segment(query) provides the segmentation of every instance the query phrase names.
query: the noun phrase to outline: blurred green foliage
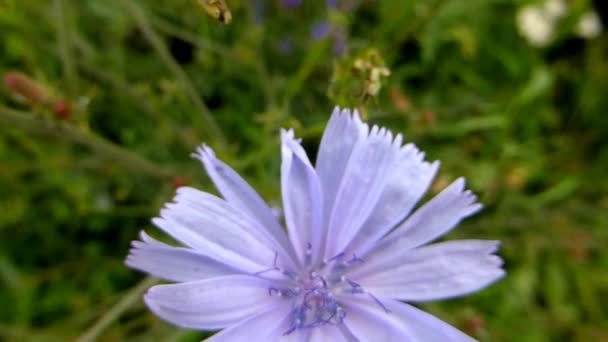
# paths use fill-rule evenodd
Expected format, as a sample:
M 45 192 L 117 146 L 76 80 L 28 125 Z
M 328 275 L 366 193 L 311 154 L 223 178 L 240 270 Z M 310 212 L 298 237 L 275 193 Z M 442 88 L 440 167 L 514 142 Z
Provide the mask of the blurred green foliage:
M 324 2 L 305 1 L 301 8 L 289 9 L 272 0 L 229 1 L 233 22 L 226 26 L 208 17 L 194 1 L 0 0 L 0 72 L 21 71 L 48 89 L 51 97 L 69 104 L 68 115 L 58 115 L 57 107 L 20 101 L 5 88 L 0 94 L 0 340 L 66 341 L 88 330 L 143 277 L 122 265 L 131 241 L 142 228 L 156 234 L 149 221 L 183 182 L 214 192 L 199 163 L 189 156 L 203 140 L 240 173 L 272 204 L 280 203 L 278 129 L 293 126 L 309 152 L 314 154 L 333 105 L 357 106 L 370 122 L 389 126 L 417 144 L 431 160 L 440 159 L 443 166 L 431 192 L 436 192 L 458 176 L 464 176 L 487 209 L 450 234 L 448 238 L 502 239 L 508 276 L 497 284 L 470 297 L 420 306 L 483 341 L 608 341 L 608 217 L 608 116 L 608 34 L 591 40 L 578 40 L 565 25 L 548 48 L 532 49 L 517 31 L 516 10 L 530 1 L 489 0 L 341 1 L 341 9 L 327 9 Z M 100 334 L 99 340 L 197 340 L 206 335 L 175 329 L 155 318 L 137 300 Z M 377 97 L 362 98 L 356 88 L 365 82 L 348 64 L 370 47 L 377 50 L 390 70 Z M 574 0 L 563 24 L 569 26 L 590 2 Z M 320 40 L 311 39 L 311 27 L 326 20 L 330 25 L 330 35 Z M 347 49 L 345 55 L 336 54 L 336 45 L 345 37 Z

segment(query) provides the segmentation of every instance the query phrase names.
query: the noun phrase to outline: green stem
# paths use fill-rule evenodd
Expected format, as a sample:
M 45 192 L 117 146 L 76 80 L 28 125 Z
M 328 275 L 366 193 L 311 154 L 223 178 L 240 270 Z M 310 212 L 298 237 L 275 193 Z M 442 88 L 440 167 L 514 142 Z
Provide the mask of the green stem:
M 120 301 L 119 301 L 108 311 L 92 326 L 76 339 L 76 342 L 91 342 L 96 341 L 99 335 L 121 315 L 138 301 L 145 290 L 157 282 L 156 278 L 146 277 L 134 287 L 130 289 Z
M 2 324 L 0 324 L 0 340 L 11 341 L 65 341 L 67 338 L 64 336 L 55 335 L 51 333 L 47 333 L 39 330 L 33 331 L 13 326 Z
M 97 135 L 83 131 L 66 123 L 42 118 L 29 113 L 15 110 L 0 105 L 0 122 L 12 125 L 24 130 L 52 136 L 87 147 L 105 158 L 119 162 L 128 169 L 163 179 L 171 179 L 176 173 L 172 170 L 166 169 L 158 165 Z
M 150 24 L 141 8 L 132 0 L 125 0 L 124 2 L 128 11 L 134 19 L 145 38 L 181 84 L 182 88 L 190 98 L 196 108 L 201 114 L 212 137 L 224 150 L 227 143 L 222 131 L 215 121 L 209 109 L 200 97 L 187 75 L 171 55 L 166 46 L 160 37 L 154 30 Z
M 177 26 L 161 18 L 154 17 L 151 21 L 156 28 L 162 33 L 176 37 L 189 43 L 202 50 L 205 50 L 218 55 L 223 58 L 232 60 L 230 62 L 235 62 L 247 65 L 249 63 L 244 63 L 238 58 L 230 50 L 223 46 L 203 38 L 199 35 Z M 276 104 L 276 99 L 275 92 L 272 86 L 272 81 L 262 57 L 262 53 L 259 48 L 257 52 L 258 57 L 250 63 L 257 73 L 263 88 L 264 93 L 266 98 L 267 108 L 273 108 Z
M 314 44 L 308 49 L 303 61 L 298 68 L 298 69 L 287 81 L 284 88 L 285 89 L 282 101 L 282 108 L 285 113 L 287 112 L 291 101 L 296 94 L 305 86 L 307 78 L 311 75 L 315 68 L 323 58 L 324 54 L 323 54 L 328 45 L 327 41 L 322 41 Z
M 197 47 L 198 48 L 220 55 L 222 58 L 226 58 L 238 61 L 238 58 L 227 48 L 212 41 L 206 39 L 195 33 L 180 27 L 161 18 L 153 17 L 151 21 L 154 27 L 159 31 L 164 34 L 176 37 Z
M 162 114 L 158 111 L 150 104 L 150 100 L 136 90 L 135 87 L 131 86 L 125 81 L 117 77 L 110 73 L 104 72 L 98 68 L 81 60 L 78 64 L 78 66 L 83 74 L 88 75 L 103 83 L 107 84 L 115 88 L 118 93 L 123 94 L 130 99 L 132 103 L 140 108 L 144 112 L 152 118 L 157 119 L 161 118 Z
M 67 16 L 66 18 L 67 11 L 64 0 L 55 0 L 54 6 L 59 52 L 61 58 L 66 87 L 68 91 L 70 98 L 74 99 L 77 95 L 78 83 L 78 77 L 72 54 L 70 32 L 68 27 L 69 23 Z

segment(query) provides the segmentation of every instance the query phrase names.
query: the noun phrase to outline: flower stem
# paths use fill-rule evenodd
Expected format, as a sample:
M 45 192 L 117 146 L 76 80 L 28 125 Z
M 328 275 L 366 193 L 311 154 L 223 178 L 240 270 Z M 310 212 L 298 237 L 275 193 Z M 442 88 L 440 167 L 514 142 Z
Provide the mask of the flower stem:
M 55 0 L 54 2 L 55 22 L 57 33 L 58 48 L 62 63 L 63 71 L 67 89 L 70 97 L 73 99 L 77 96 L 78 82 L 78 77 L 76 67 L 73 58 L 72 51 L 71 37 L 68 25 L 72 22 L 69 19 L 69 10 L 63 0 Z
M 11 109 L 0 105 L 0 123 L 10 124 L 24 130 L 52 136 L 87 147 L 105 158 L 119 162 L 128 169 L 162 179 L 170 179 L 177 173 L 172 170 L 160 166 L 142 157 L 135 153 L 125 149 L 93 133 L 83 131 L 73 126 L 66 123 L 47 119 L 29 113 Z
M 142 293 L 149 287 L 155 284 L 158 280 L 152 277 L 146 277 L 139 283 L 128 291 L 123 298 L 119 301 L 108 311 L 92 326 L 76 339 L 76 342 L 89 342 L 96 341 L 99 335 L 115 320 L 139 300 Z
M 213 117 L 210 110 L 202 100 L 187 75 L 171 55 L 165 44 L 160 37 L 154 30 L 140 7 L 132 0 L 125 0 L 124 2 L 128 11 L 136 22 L 138 26 L 145 38 L 181 84 L 182 88 L 190 98 L 192 102 L 195 106 L 198 112 L 200 112 L 208 128 L 212 138 L 219 144 L 223 150 L 226 146 L 226 141 L 223 133 Z

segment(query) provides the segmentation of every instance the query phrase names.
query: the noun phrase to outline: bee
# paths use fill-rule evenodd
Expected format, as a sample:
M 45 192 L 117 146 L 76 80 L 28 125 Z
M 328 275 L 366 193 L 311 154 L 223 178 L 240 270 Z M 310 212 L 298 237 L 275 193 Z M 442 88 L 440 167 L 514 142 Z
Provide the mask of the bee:
M 230 23 L 232 19 L 232 15 L 225 0 L 196 0 L 199 4 L 209 15 L 222 23 L 226 24 Z

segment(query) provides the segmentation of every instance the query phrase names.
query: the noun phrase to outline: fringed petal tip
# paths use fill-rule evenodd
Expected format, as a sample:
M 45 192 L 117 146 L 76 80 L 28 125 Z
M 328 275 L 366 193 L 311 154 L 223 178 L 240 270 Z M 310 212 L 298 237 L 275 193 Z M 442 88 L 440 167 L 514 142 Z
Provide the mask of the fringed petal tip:
M 358 109 L 342 108 L 339 106 L 335 106 L 330 118 L 329 123 L 335 122 L 337 121 L 341 121 L 347 124 L 351 124 L 354 123 L 361 131 L 365 132 L 369 131 L 369 126 L 361 120 L 360 114 Z
M 150 247 L 159 247 L 168 246 L 161 242 L 156 240 L 151 237 L 142 229 L 139 234 L 140 236 L 140 240 L 132 240 L 130 244 L 131 248 L 129 249 L 129 253 L 125 261 L 127 266 L 131 267 L 128 261 L 140 253 L 141 250 Z
M 358 109 L 341 108 L 340 106 L 335 106 L 330 119 L 330 122 L 340 120 L 344 120 L 346 124 L 353 123 L 357 125 L 364 136 L 368 135 L 369 136 L 374 135 L 385 136 L 387 135 L 392 137 L 392 132 L 384 127 L 376 125 L 370 126 L 361 120 Z M 397 134 L 394 139 L 394 144 L 400 146 L 403 150 L 413 149 L 417 155 L 420 161 L 424 161 L 425 153 L 421 151 L 412 143 L 403 144 L 404 138 L 402 134 Z
M 287 129 L 281 128 L 280 131 L 282 143 L 283 142 L 287 140 L 291 140 L 294 139 L 295 135 L 295 133 L 293 129 Z
M 195 152 L 191 154 L 191 158 L 192 157 L 201 161 L 202 162 L 215 160 L 216 157 L 214 152 L 207 144 L 203 143 L 197 147 Z
M 352 108 L 343 108 L 338 105 L 336 105 L 333 110 L 332 113 L 332 118 L 335 117 L 341 119 L 347 119 L 361 122 L 360 115 L 358 109 L 356 108 L 350 109 Z
M 477 241 L 481 241 L 484 243 L 485 249 L 482 250 L 487 254 L 492 254 L 497 253 L 501 246 L 501 241 L 497 240 L 475 240 Z
M 464 177 L 460 177 L 457 179 L 440 193 L 451 194 L 452 197 L 460 203 L 460 205 L 465 207 L 467 209 L 462 213 L 462 217 L 465 218 L 473 215 L 477 213 L 483 209 L 483 205 L 477 202 L 477 196 L 470 190 L 466 188 L 466 180 Z

